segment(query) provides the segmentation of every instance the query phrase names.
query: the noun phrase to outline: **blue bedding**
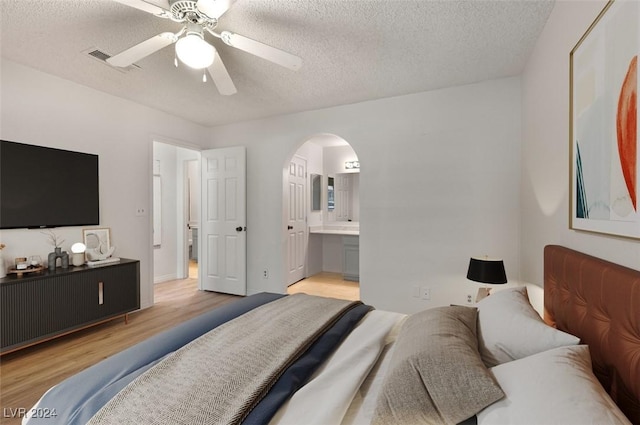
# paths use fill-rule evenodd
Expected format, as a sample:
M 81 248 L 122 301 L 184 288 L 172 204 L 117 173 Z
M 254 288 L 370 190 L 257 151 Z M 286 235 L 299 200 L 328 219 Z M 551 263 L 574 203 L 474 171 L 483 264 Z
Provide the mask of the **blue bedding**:
M 49 424 L 85 424 L 101 407 L 130 382 L 174 351 L 218 326 L 243 314 L 252 309 L 285 296 L 281 294 L 259 293 L 239 300 L 210 311 L 133 346 L 71 377 L 49 390 L 39 401 L 38 408 L 55 409 L 56 416 L 49 418 L 30 418 L 26 424 L 32 425 Z M 280 406 L 305 382 L 323 361 L 371 308 L 365 305 L 360 305 L 346 313 L 333 327 L 318 339 L 300 359 L 289 368 L 276 383 L 271 391 L 256 407 L 245 420 L 245 424 L 254 424 L 267 423 Z

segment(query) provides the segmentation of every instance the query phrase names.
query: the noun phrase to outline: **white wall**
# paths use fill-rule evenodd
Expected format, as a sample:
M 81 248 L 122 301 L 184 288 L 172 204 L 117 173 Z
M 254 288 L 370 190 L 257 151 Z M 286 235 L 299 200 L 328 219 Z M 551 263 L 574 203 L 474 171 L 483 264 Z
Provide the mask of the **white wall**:
M 433 306 L 465 301 L 467 293 L 475 293 L 477 285 L 465 279 L 468 257 L 484 253 L 505 258 L 509 279 L 517 279 L 519 271 L 521 102 L 519 77 L 326 109 L 208 129 L 8 61 L 2 61 L 2 138 L 99 154 L 101 179 L 101 226 L 110 227 L 118 256 L 141 259 L 142 303 L 146 307 L 152 301 L 151 217 L 135 217 L 135 209 L 142 204 L 151 211 L 152 140 L 195 146 L 218 147 L 238 145 L 247 146 L 248 264 L 248 292 L 284 291 L 285 244 L 283 212 L 283 169 L 298 147 L 315 135 L 332 133 L 350 142 L 362 164 L 360 193 L 361 215 L 361 293 L 363 300 L 381 309 L 409 312 Z M 7 244 L 6 257 L 47 253 L 49 249 L 39 231 L 3 231 L 0 239 Z M 433 299 L 429 302 L 411 297 L 414 285 L 431 286 Z M 60 229 L 68 244 L 80 237 L 80 228 Z M 261 270 L 270 269 L 270 279 L 262 279 Z
M 569 223 L 569 53 L 606 4 L 604 0 L 592 1 L 557 1 L 551 15 L 522 76 L 523 108 L 523 147 L 521 196 L 522 226 L 522 259 L 521 272 L 524 280 L 539 285 L 543 284 L 543 247 L 548 244 L 559 244 L 636 269 L 640 268 L 640 244 L 634 240 L 570 230 Z
M 306 159 L 307 169 L 306 193 L 305 198 L 308 213 L 307 222 L 308 226 L 322 225 L 322 211 L 310 211 L 311 205 L 311 196 L 310 175 L 313 174 L 323 175 L 323 151 L 322 147 L 312 141 L 306 141 L 303 145 L 298 148 L 295 154 L 300 157 Z M 322 177 L 326 179 L 326 175 Z
M 316 134 L 332 133 L 348 141 L 357 153 L 362 166 L 360 188 L 360 239 L 361 295 L 363 300 L 381 309 L 409 312 L 432 306 L 465 301 L 467 293 L 476 293 L 478 286 L 465 279 L 469 256 L 483 254 L 504 257 L 509 279 L 518 279 L 519 262 L 521 127 L 520 78 L 508 78 L 471 85 L 332 108 L 213 128 L 210 132 L 211 147 L 242 145 L 247 146 L 248 268 L 248 293 L 284 290 L 284 261 L 286 249 L 283 214 L 283 169 L 299 146 Z M 431 303 L 411 297 L 414 285 L 426 285 L 432 288 Z M 271 271 L 269 279 L 262 279 L 261 272 L 265 267 Z
M 110 227 L 113 244 L 117 247 L 114 255 L 141 260 L 141 303 L 143 307 L 151 305 L 153 296 L 151 246 L 151 219 L 149 215 L 139 217 L 134 214 L 139 205 L 151 212 L 152 191 L 151 166 L 153 140 L 170 140 L 189 145 L 199 146 L 207 134 L 202 126 L 169 115 L 41 72 L 3 59 L 1 65 L 1 120 L 0 137 L 7 140 L 99 154 L 101 227 Z M 2 230 L 0 236 L 0 241 L 8 246 L 2 251 L 6 259 L 20 256 L 41 255 L 44 259 L 51 248 L 39 230 Z M 70 245 L 82 238 L 81 227 L 55 229 L 66 241 L 63 248 L 68 250 Z

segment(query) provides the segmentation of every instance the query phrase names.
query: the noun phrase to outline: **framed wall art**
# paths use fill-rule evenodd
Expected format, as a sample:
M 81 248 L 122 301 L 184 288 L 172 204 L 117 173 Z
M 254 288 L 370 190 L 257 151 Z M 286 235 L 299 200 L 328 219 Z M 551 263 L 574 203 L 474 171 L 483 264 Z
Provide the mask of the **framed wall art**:
M 101 229 L 84 229 L 82 232 L 82 236 L 84 240 L 84 243 L 87 248 L 87 251 L 92 250 L 97 253 L 102 254 L 108 253 L 111 248 L 111 230 L 106 227 Z
M 637 91 L 638 87 L 637 64 L 640 41 L 639 23 L 640 11 L 639 2 L 631 1 L 611 0 L 571 51 L 570 58 L 570 199 L 570 229 L 595 232 L 640 239 L 640 225 L 638 176 L 639 170 L 637 141 L 638 127 Z

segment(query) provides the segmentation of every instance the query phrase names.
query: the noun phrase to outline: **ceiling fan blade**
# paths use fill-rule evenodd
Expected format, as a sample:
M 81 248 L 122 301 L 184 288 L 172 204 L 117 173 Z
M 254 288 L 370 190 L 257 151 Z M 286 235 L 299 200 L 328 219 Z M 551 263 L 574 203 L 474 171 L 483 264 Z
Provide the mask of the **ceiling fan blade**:
M 177 36 L 170 32 L 164 32 L 140 43 L 118 54 L 107 59 L 106 61 L 111 65 L 119 67 L 126 67 L 143 58 L 154 53 L 167 46 L 176 42 L 177 40 Z
M 211 66 L 207 68 L 209 73 L 219 92 L 223 95 L 232 95 L 238 92 L 220 57 L 216 50 L 214 60 Z
M 247 37 L 227 31 L 223 31 L 220 35 L 221 38 L 226 44 L 252 54 L 292 70 L 297 71 L 302 65 L 302 60 L 300 57 L 251 39 Z
M 197 9 L 209 17 L 218 19 L 221 16 L 228 10 L 235 1 L 236 0 L 198 0 L 196 6 Z
M 171 13 L 167 10 L 154 4 L 148 3 L 142 0 L 112 0 L 119 3 L 150 13 L 159 17 L 166 18 L 171 18 Z

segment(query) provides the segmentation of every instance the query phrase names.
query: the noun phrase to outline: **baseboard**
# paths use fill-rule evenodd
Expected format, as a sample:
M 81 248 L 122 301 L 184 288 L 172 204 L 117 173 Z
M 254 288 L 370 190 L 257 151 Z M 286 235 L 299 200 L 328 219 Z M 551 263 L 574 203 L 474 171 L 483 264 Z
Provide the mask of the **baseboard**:
M 171 274 L 170 274 L 158 276 L 154 276 L 154 284 L 160 283 L 164 282 L 178 279 L 177 274 L 175 273 Z

